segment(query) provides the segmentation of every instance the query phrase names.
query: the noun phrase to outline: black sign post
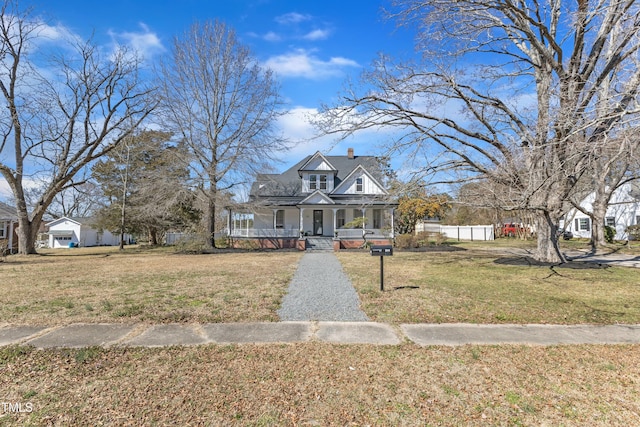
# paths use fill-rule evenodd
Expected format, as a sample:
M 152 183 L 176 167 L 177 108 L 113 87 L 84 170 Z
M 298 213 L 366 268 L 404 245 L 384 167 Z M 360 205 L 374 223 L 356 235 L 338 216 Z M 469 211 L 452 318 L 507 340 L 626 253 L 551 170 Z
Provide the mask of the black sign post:
M 370 254 L 373 256 L 380 256 L 380 290 L 384 292 L 384 256 L 393 256 L 393 247 L 390 245 L 373 245 L 370 249 Z

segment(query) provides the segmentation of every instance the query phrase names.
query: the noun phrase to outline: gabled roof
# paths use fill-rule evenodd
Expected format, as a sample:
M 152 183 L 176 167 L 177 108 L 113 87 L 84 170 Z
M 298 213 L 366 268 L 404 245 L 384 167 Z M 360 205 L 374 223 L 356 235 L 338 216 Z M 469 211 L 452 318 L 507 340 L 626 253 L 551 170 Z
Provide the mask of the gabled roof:
M 365 169 L 362 165 L 359 165 L 354 169 L 344 178 L 340 184 L 335 187 L 331 194 L 336 194 L 340 193 L 341 187 L 345 187 L 349 182 L 350 178 L 358 174 L 363 174 L 367 175 L 372 182 L 382 190 L 385 195 L 388 194 L 387 190 L 382 186 L 374 176 Z
M 77 225 L 81 225 L 81 223 L 77 221 L 70 218 L 64 217 L 62 217 L 45 224 L 48 227 L 54 226 L 60 223 L 67 221 L 74 223 Z
M 15 208 L 5 203 L 1 202 L 0 203 L 0 220 L 8 220 L 17 221 L 18 217 L 17 218 L 17 213 Z
M 253 200 L 264 197 L 306 197 L 307 193 L 302 193 L 302 188 L 300 178 L 300 173 L 317 153 L 316 154 L 307 156 L 299 162 L 280 174 L 259 174 L 252 186 L 250 192 L 250 198 Z M 334 168 L 335 176 L 335 188 L 358 166 L 363 166 L 378 183 L 382 176 L 378 160 L 373 156 L 355 156 L 351 158 L 347 156 L 333 156 L 320 154 L 324 160 Z
M 303 171 L 313 171 L 320 170 L 324 171 L 337 172 L 337 170 L 325 156 L 318 151 L 308 159 L 298 170 L 299 173 Z M 326 164 L 327 168 L 321 169 L 316 168 L 311 166 L 314 160 L 319 160 Z
M 303 200 L 299 202 L 300 205 L 309 204 L 335 204 L 335 202 L 325 193 L 320 190 L 317 190 L 311 194 Z

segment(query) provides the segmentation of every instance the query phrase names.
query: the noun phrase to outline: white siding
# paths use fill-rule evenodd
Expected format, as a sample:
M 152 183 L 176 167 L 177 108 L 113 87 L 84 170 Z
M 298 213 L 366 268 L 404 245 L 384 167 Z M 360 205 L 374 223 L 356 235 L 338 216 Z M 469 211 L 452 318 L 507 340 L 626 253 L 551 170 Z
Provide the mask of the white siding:
M 380 195 L 385 194 L 384 190 L 379 187 L 366 173 L 358 174 L 356 173 L 341 183 L 339 187 L 339 191 L 333 194 L 355 195 L 360 194 L 376 195 Z M 362 191 L 357 191 L 357 178 L 362 178 L 363 182 L 363 186 Z
M 615 219 L 615 224 L 616 234 L 614 239 L 619 240 L 624 240 L 627 238 L 626 227 L 636 224 L 636 217 L 640 215 L 640 201 L 633 198 L 630 193 L 633 187 L 628 184 L 623 186 L 614 192 L 606 212 L 605 221 L 607 217 L 611 217 Z M 567 223 L 561 220 L 560 227 L 564 227 L 571 232 L 577 237 L 590 238 L 592 225 L 591 220 L 587 215 L 579 211 L 572 209 L 566 216 Z M 592 205 L 595 195 L 593 192 L 581 202 L 581 207 L 590 213 L 593 210 Z M 576 219 L 580 223 L 581 219 L 589 219 L 589 230 L 576 229 Z
M 310 160 L 309 163 L 304 166 L 304 171 L 328 171 L 333 170 L 333 167 L 329 164 L 320 156 L 316 156 L 316 157 Z
M 335 180 L 332 172 L 323 173 L 321 172 L 303 172 L 302 181 L 302 193 L 311 193 L 317 190 L 320 190 L 324 192 L 329 193 L 334 190 L 334 184 Z M 311 190 L 310 185 L 310 176 L 313 175 L 316 177 L 316 188 Z M 322 189 L 320 183 L 321 181 L 320 176 L 322 175 L 326 176 L 326 189 Z
M 253 228 L 258 229 L 274 229 L 274 214 L 273 210 L 263 210 L 254 214 L 254 223 Z M 296 208 L 283 208 L 284 212 L 284 229 L 291 230 L 297 230 L 299 222 L 299 210 Z

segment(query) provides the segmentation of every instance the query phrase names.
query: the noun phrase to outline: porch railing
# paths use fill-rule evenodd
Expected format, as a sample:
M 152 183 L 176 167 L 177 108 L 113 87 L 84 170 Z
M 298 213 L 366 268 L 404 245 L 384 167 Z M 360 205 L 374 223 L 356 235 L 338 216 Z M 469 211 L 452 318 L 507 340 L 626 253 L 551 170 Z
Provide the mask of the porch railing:
M 249 228 L 247 229 L 235 229 L 231 230 L 230 237 L 237 237 L 260 238 L 290 238 L 299 236 L 299 231 L 294 229 L 261 229 Z
M 261 238 L 292 238 L 299 237 L 299 231 L 295 229 L 259 229 L 253 228 L 243 229 L 240 228 L 231 230 L 230 237 Z M 334 236 L 345 239 L 363 239 L 363 229 L 338 229 Z M 390 238 L 391 234 L 389 230 L 383 229 L 370 229 L 365 229 L 367 239 L 376 238 Z
M 356 238 L 363 239 L 363 229 L 337 229 L 337 237 L 339 238 L 352 239 Z M 368 228 L 364 230 L 367 239 L 374 238 L 390 238 L 391 234 L 389 230 L 379 229 L 370 229 Z

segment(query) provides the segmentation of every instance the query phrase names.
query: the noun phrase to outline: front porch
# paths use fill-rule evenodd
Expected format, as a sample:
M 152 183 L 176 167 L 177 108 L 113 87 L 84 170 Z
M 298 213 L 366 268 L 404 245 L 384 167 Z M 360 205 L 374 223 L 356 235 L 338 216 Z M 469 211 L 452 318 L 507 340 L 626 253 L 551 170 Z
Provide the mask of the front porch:
M 229 213 L 228 234 L 232 239 L 246 239 L 258 241 L 259 247 L 297 247 L 302 250 L 306 248 L 305 238 L 310 237 L 318 237 L 333 238 L 335 250 L 361 247 L 367 242 L 388 244 L 394 237 L 393 229 L 394 211 L 393 207 L 384 206 L 362 207 L 351 207 L 285 206 L 276 208 L 256 210 L 252 213 Z M 276 242 L 274 246 L 271 242 L 266 246 L 264 241 Z M 296 245 L 290 240 L 299 240 Z

